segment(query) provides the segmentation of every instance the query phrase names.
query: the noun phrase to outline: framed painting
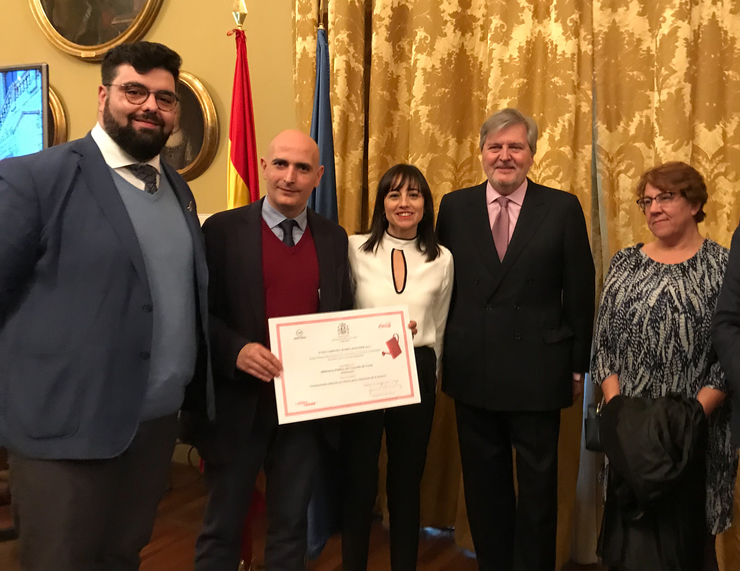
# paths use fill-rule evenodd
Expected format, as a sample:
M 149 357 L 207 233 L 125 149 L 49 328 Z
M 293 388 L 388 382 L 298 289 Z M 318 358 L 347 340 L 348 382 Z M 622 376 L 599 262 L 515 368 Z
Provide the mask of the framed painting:
M 98 61 L 113 47 L 122 43 L 137 41 L 149 30 L 161 7 L 163 0 L 29 0 L 33 15 L 45 36 L 59 49 L 83 60 Z
M 217 152 L 219 139 L 219 125 L 213 100 L 201 81 L 188 72 L 181 71 L 179 76 L 178 95 L 180 99 L 177 125 L 167 142 L 161 154 L 164 160 L 173 167 L 187 180 L 192 180 L 198 177 L 210 166 Z

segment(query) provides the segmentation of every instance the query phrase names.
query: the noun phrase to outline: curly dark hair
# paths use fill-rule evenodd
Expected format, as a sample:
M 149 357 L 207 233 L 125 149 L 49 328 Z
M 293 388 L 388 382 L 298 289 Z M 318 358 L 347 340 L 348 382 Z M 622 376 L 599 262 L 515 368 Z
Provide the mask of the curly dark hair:
M 102 62 L 101 73 L 103 85 L 109 85 L 114 81 L 117 74 L 117 70 L 120 65 L 129 64 L 140 74 L 145 74 L 155 69 L 163 69 L 172 74 L 177 85 L 182 59 L 178 54 L 163 44 L 144 41 L 118 45 L 107 52 Z

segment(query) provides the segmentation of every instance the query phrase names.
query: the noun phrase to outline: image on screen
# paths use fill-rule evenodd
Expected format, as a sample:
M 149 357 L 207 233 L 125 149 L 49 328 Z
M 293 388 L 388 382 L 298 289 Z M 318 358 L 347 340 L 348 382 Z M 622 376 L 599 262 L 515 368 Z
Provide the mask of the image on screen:
M 39 151 L 46 147 L 45 135 L 47 122 L 48 86 L 46 72 L 46 63 L 32 66 L 20 66 L 12 68 L 0 68 L 0 159 L 25 155 Z

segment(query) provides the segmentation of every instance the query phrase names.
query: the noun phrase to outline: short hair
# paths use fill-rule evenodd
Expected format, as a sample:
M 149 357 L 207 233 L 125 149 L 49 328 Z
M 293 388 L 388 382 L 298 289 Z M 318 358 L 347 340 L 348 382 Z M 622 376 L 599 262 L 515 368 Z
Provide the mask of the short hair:
M 703 177 L 695 168 L 681 161 L 672 161 L 657 166 L 645 172 L 640 178 L 636 188 L 637 198 L 643 198 L 647 183 L 663 192 L 675 192 L 681 194 L 691 205 L 699 205 L 700 209 L 694 216 L 694 220 L 698 223 L 705 219 L 703 208 L 708 199 L 707 187 Z
M 163 44 L 145 41 L 120 44 L 106 53 L 101 66 L 102 85 L 108 85 L 113 82 L 117 74 L 118 67 L 124 64 L 129 64 L 140 74 L 145 74 L 155 69 L 163 69 L 171 73 L 177 86 L 179 78 L 179 73 L 182 61 L 181 57 L 174 51 Z
M 538 133 L 538 128 L 534 119 L 521 113 L 519 110 L 512 108 L 505 108 L 497 112 L 486 119 L 482 125 L 480 131 L 480 150 L 482 151 L 486 140 L 489 134 L 494 134 L 503 129 L 514 125 L 521 124 L 525 126 L 528 145 L 533 156 L 536 152 Z
M 441 252 L 434 228 L 434 205 L 431 190 L 423 174 L 417 167 L 407 164 L 396 164 L 387 171 L 381 178 L 378 185 L 372 219 L 368 238 L 361 248 L 367 252 L 375 252 L 389 224 L 385 214 L 384 200 L 390 191 L 401 189 L 405 185 L 417 185 L 424 200 L 423 216 L 417 227 L 416 245 L 418 250 L 426 254 L 427 260 L 431 261 L 437 258 Z

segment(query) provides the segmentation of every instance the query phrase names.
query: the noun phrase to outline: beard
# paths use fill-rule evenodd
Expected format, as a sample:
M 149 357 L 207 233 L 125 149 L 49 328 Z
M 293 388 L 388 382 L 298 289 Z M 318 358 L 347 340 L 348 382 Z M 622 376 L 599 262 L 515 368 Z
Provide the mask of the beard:
M 159 154 L 165 145 L 170 134 L 164 132 L 164 123 L 161 118 L 154 113 L 147 112 L 129 114 L 125 125 L 120 125 L 113 116 L 109 107 L 109 100 L 106 100 L 103 115 L 104 130 L 124 151 L 139 162 L 147 162 Z M 136 130 L 131 123 L 136 119 L 146 120 L 155 123 L 158 127 L 150 129 Z

